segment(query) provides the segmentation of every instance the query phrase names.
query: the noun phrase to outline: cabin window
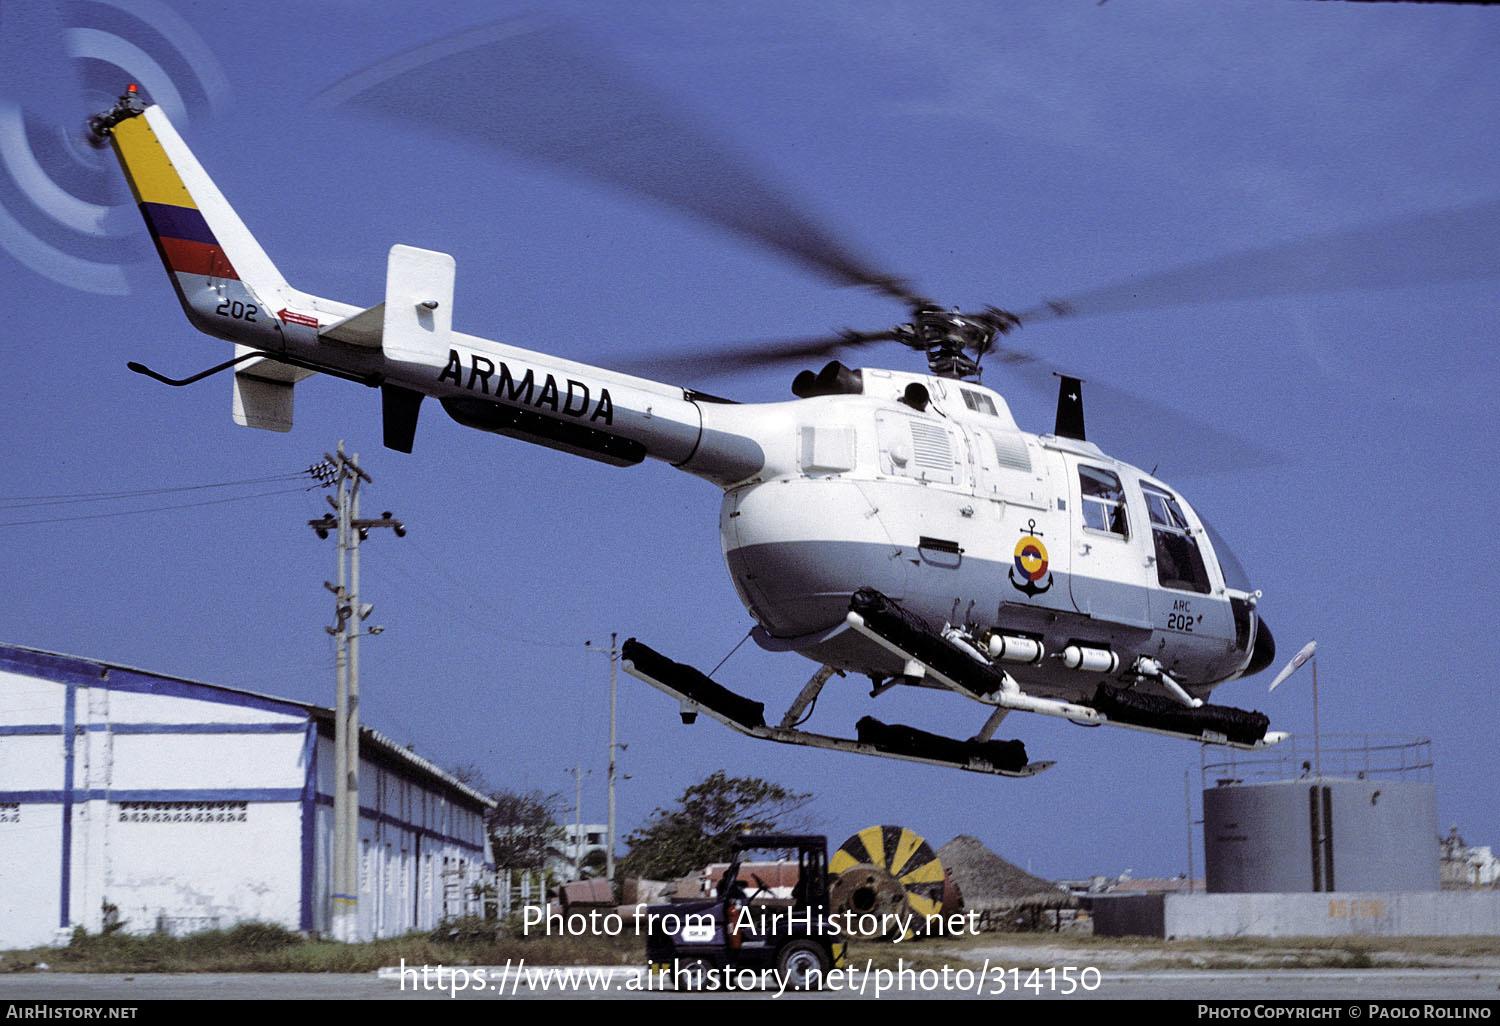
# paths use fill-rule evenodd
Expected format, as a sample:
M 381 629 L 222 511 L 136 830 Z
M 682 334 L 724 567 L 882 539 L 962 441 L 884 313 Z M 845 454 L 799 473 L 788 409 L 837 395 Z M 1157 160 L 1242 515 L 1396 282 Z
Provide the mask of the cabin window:
M 960 391 L 967 407 L 972 411 L 984 413 L 991 416 L 999 416 L 992 398 L 987 395 L 970 390 L 961 388 Z
M 1159 526 L 1171 530 L 1185 532 L 1189 530 L 1187 519 L 1174 497 L 1149 486 L 1142 486 L 1150 519 L 1153 527 Z
M 1164 587 L 1206 594 L 1212 589 L 1201 552 L 1184 511 L 1172 495 L 1153 486 L 1143 484 L 1142 489 L 1150 517 L 1159 583 Z
M 1123 538 L 1129 536 L 1128 523 L 1123 490 L 1117 475 L 1107 470 L 1080 465 L 1079 472 L 1083 516 L 1085 527 L 1098 531 L 1115 534 Z

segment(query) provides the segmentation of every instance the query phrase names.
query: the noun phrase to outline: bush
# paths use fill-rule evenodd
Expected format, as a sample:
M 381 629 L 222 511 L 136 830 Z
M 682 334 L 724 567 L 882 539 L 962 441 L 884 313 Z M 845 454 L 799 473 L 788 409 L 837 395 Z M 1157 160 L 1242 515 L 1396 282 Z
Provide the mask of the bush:
M 500 924 L 495 921 L 473 916 L 469 916 L 447 921 L 436 928 L 427 936 L 431 942 L 445 944 L 464 944 L 490 942 L 496 940 L 500 932 Z
M 236 950 L 255 952 L 277 950 L 303 943 L 303 936 L 277 924 L 254 921 L 238 923 L 226 933 L 229 948 Z

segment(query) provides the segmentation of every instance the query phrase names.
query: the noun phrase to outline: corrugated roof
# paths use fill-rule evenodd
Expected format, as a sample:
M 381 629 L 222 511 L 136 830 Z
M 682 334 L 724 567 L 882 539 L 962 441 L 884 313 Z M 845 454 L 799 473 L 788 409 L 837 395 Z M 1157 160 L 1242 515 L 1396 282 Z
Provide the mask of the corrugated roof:
M 227 696 L 242 696 L 297 708 L 307 713 L 310 718 L 332 725 L 336 715 L 333 709 L 310 703 L 141 669 L 114 662 L 47 651 L 18 645 L 0 644 L 0 656 L 10 652 L 23 653 L 110 670 L 114 670 L 219 692 Z M 404 764 L 458 792 L 486 808 L 494 808 L 493 800 L 373 728 L 361 724 L 361 745 Z

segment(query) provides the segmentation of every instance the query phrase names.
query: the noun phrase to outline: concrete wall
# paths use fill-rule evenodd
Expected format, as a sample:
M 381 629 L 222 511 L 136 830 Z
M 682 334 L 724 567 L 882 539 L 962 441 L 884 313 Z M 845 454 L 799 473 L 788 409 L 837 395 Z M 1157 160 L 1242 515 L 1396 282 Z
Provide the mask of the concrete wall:
M 1165 937 L 1165 894 L 1148 894 L 1144 895 L 1106 895 L 1090 897 L 1087 901 L 1093 924 L 1094 936 L 1121 937 L 1126 936 Z
M 1402 936 L 1500 936 L 1500 892 L 1352 892 L 1329 894 L 1105 895 L 1091 898 L 1096 936 L 1199 937 Z

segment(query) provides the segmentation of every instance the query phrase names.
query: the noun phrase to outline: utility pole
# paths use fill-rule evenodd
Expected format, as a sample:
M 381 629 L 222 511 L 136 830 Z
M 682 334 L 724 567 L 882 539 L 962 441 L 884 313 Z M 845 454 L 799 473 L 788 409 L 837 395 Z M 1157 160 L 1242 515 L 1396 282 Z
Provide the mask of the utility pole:
M 580 764 L 574 768 L 563 771 L 574 776 L 575 780 L 576 799 L 575 806 L 575 822 L 572 849 L 574 876 L 575 881 L 581 878 L 582 849 L 584 837 L 582 829 L 581 800 L 581 784 L 584 776 L 591 775 L 591 771 L 585 771 Z
M 1314 772 L 1315 778 L 1321 780 L 1321 744 L 1319 720 L 1319 710 L 1316 655 L 1315 651 L 1311 658 L 1312 666 L 1313 723 L 1313 734 L 1315 754 L 1314 765 Z
M 1194 893 L 1194 864 L 1193 829 L 1190 770 L 1185 770 L 1184 774 L 1187 827 L 1187 842 L 1188 864 L 1187 881 L 1189 894 Z
M 307 523 L 325 540 L 331 531 L 336 532 L 337 584 L 325 582 L 324 586 L 335 595 L 335 624 L 324 629 L 336 640 L 336 671 L 334 801 L 332 875 L 332 934 L 337 941 L 350 942 L 358 941 L 358 842 L 359 792 L 358 644 L 362 626 L 374 607 L 359 604 L 359 544 L 373 527 L 393 527 L 398 537 L 405 537 L 405 526 L 386 511 L 380 519 L 366 520 L 359 518 L 359 486 L 373 481 L 358 465 L 358 454 L 346 458 L 341 440 L 335 456 L 326 454 L 322 478 L 326 487 L 331 476 L 337 483 L 337 500 L 327 499 L 336 512 Z M 379 634 L 383 628 L 371 627 L 368 634 Z
M 610 706 L 607 786 L 608 802 L 606 879 L 613 885 L 615 876 L 614 855 L 616 824 L 616 752 L 626 747 L 617 744 L 616 733 L 616 676 L 620 652 L 617 643 L 617 633 L 612 632 L 610 646 L 607 652 L 610 662 Z M 592 651 L 601 651 L 592 647 L 591 643 L 586 641 L 584 646 Z

